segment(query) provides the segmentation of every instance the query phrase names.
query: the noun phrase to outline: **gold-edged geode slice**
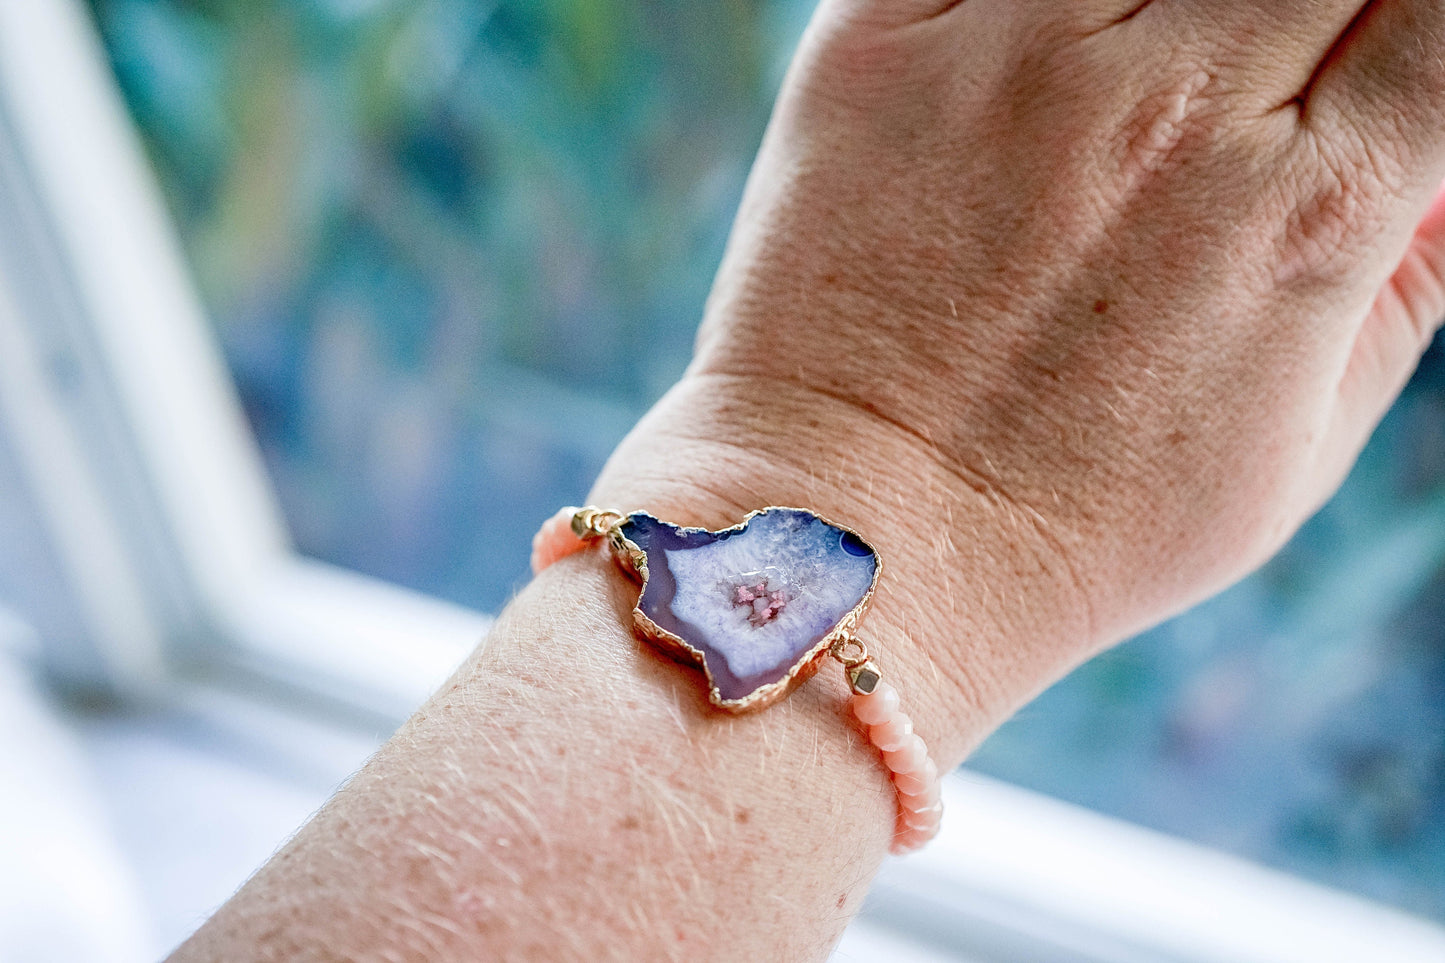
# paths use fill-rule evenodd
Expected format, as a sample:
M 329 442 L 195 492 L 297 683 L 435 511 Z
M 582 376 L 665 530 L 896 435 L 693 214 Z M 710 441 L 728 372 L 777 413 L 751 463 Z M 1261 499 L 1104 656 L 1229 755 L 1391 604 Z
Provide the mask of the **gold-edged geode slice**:
M 708 680 L 710 702 L 727 711 L 738 712 L 770 705 L 814 672 L 831 644 L 854 629 L 873 594 L 881 569 L 881 558 L 858 534 L 802 509 L 771 507 L 751 513 L 737 526 L 717 531 L 675 526 L 642 512 L 629 515 L 613 529 L 619 559 L 643 585 L 633 616 L 640 633 L 677 659 L 701 666 Z

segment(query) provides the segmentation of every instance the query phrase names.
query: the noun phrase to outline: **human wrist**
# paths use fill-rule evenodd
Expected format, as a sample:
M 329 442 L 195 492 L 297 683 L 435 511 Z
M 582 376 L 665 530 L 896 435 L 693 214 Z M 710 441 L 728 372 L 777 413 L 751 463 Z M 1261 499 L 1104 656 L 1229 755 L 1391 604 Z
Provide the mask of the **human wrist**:
M 727 717 L 709 707 L 686 672 L 639 642 L 626 621 L 636 590 L 599 552 L 565 558 L 542 573 L 509 604 L 482 645 L 320 813 L 174 959 L 372 958 L 388 948 L 397 959 L 638 959 L 655 957 L 661 945 L 678 958 L 822 960 L 857 907 L 893 833 L 894 805 L 884 771 L 842 714 L 837 675 L 829 672 L 766 712 Z
M 1089 619 L 1065 566 L 986 493 L 964 487 L 915 436 L 840 399 L 780 382 L 691 375 L 676 386 L 624 441 L 593 489 L 590 502 L 626 510 L 644 509 L 676 523 L 715 528 L 736 523 L 746 512 L 772 504 L 804 507 L 864 534 L 885 560 L 884 578 L 863 630 L 891 675 L 907 691 L 919 729 L 945 766 L 956 763 L 1011 712 L 1090 651 Z

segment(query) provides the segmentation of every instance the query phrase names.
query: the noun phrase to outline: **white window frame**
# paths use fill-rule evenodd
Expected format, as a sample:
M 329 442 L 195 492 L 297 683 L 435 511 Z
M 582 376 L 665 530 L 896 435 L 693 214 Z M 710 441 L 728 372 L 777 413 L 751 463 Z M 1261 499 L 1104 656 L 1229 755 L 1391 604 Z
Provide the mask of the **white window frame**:
M 191 284 L 165 209 L 86 13 L 73 0 L 13 0 L 0 5 L 0 122 L 9 142 L 0 146 L 0 189 L 30 207 L 22 221 L 25 244 L 9 244 L 10 262 L 0 277 L 0 416 L 22 466 L 88 632 L 71 647 L 92 657 L 81 674 L 124 693 L 143 694 L 167 683 L 176 666 L 224 663 L 304 683 L 403 716 L 483 636 L 490 621 L 477 613 L 305 558 L 294 551 L 230 380 Z
M 485 634 L 488 616 L 300 556 L 291 543 L 229 376 L 187 275 L 175 235 L 92 26 L 78 0 L 6 0 L 0 6 L 0 207 L 16 221 L 0 247 L 0 432 L 23 476 L 31 510 L 40 518 L 79 631 L 44 641 L 57 672 L 139 696 L 242 678 L 328 699 L 394 723 L 404 718 Z M 1385 907 L 979 776 L 959 775 L 946 782 L 947 821 L 941 838 L 921 855 L 889 863 L 870 896 L 864 920 L 970 960 L 1093 961 L 1437 963 L 1445 959 L 1445 929 Z

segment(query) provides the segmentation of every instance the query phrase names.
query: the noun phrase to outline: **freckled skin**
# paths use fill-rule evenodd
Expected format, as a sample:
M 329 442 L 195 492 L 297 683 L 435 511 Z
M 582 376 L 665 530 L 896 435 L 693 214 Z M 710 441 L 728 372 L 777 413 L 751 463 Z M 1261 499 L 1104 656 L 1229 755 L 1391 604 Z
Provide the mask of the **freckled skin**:
M 823 0 L 790 72 L 742 204 L 687 374 L 621 445 L 588 500 L 716 528 L 764 505 L 802 505 L 867 535 L 890 569 L 868 617 L 868 638 L 940 766 L 948 769 L 1022 703 L 1087 656 L 1225 586 L 1265 559 L 1335 488 L 1445 315 L 1445 208 L 1432 202 L 1445 170 L 1445 11 L 1436 0 L 1345 0 L 1075 0 Z M 837 674 L 821 674 L 775 708 L 738 719 L 711 712 L 687 673 L 639 643 L 628 623 L 637 590 L 592 552 L 557 559 L 507 610 L 489 641 L 366 767 L 173 957 L 178 960 L 824 960 L 887 848 L 896 815 L 886 776 L 842 711 L 847 689 Z

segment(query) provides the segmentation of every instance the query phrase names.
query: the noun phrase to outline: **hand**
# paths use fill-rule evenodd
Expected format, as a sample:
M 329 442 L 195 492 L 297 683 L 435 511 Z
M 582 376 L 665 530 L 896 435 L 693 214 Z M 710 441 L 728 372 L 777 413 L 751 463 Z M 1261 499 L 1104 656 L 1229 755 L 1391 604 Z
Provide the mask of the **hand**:
M 939 762 L 946 767 L 1030 694 L 1089 653 L 1227 583 L 1264 559 L 1333 490 L 1445 313 L 1445 207 L 1429 207 L 1445 166 L 1445 4 L 1434 0 L 825 0 L 805 40 L 757 164 L 688 376 L 629 437 L 594 489 L 594 502 L 715 526 L 763 504 L 803 504 L 865 533 L 888 561 L 866 628 Z M 842 680 L 830 672 L 772 710 L 723 722 L 705 708 L 694 676 L 640 649 L 626 621 L 636 591 L 594 552 L 552 566 L 509 606 L 490 642 L 176 957 L 238 959 L 323 953 L 437 959 L 592 956 L 822 959 L 855 906 L 892 830 L 895 804 L 879 766 L 841 723 Z
M 1336 488 L 1445 315 L 1445 206 L 1430 206 L 1445 167 L 1445 8 L 1430 0 L 1091 0 L 1061 4 L 1042 0 L 826 0 L 805 37 L 753 173 L 688 377 L 631 439 L 599 484 L 600 492 L 661 491 L 657 478 L 683 476 L 724 497 L 832 499 L 856 526 L 881 538 L 927 603 L 895 618 L 977 704 L 1000 685 L 977 679 L 981 633 L 1010 641 L 1023 668 L 987 713 L 1005 712 L 1080 659 L 1222 588 L 1265 560 Z

